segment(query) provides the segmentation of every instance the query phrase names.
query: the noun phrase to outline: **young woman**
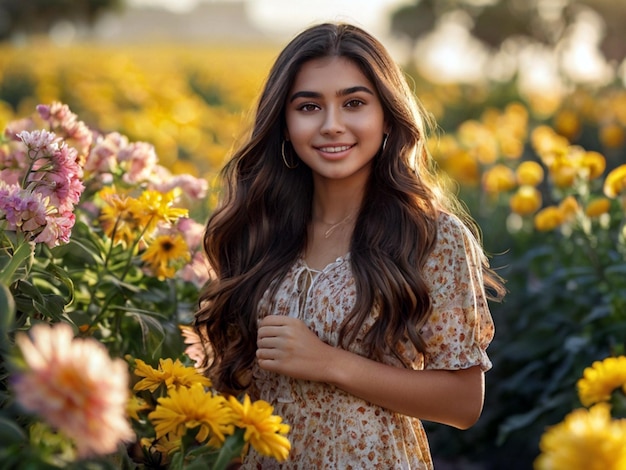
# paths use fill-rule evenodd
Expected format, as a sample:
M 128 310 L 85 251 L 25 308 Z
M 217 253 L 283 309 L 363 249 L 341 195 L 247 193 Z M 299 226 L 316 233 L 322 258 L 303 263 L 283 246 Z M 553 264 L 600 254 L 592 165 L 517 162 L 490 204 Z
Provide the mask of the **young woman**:
M 292 428 L 289 437 L 293 447 L 288 462 L 281 464 L 253 453 L 244 460 L 243 468 L 333 468 L 428 469 L 433 467 L 421 419 L 467 429 L 478 419 L 483 406 L 484 373 L 491 365 L 485 351 L 495 332 L 485 294 L 499 298 L 504 292 L 499 278 L 490 269 L 471 223 L 439 183 L 426 148 L 426 120 L 400 70 L 383 46 L 367 32 L 349 24 L 322 24 L 311 27 L 294 38 L 278 56 L 261 95 L 251 136 L 224 168 L 225 190 L 221 204 L 207 223 L 204 246 L 216 276 L 205 291 L 196 318 L 196 329 L 208 340 L 212 353 L 206 369 L 219 390 L 237 394 L 246 391 L 253 398 L 268 401 Z

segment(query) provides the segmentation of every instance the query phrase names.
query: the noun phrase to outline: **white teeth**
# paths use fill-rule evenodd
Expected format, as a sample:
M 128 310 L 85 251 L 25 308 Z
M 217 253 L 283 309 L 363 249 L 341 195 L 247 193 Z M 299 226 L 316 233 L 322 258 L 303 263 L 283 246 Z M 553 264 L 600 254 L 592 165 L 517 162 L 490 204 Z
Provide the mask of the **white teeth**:
M 334 147 L 321 147 L 320 150 L 324 152 L 331 153 L 336 153 L 344 151 L 349 149 L 352 146 L 336 146 Z

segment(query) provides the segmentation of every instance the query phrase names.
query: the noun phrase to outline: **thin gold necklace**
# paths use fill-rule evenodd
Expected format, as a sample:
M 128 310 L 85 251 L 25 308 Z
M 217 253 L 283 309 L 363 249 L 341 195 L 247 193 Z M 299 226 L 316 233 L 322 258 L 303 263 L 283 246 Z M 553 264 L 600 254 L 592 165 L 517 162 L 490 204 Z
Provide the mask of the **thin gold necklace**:
M 327 239 L 331 236 L 335 229 L 344 224 L 348 222 L 354 215 L 354 213 L 349 213 L 344 219 L 339 222 L 332 225 L 324 232 L 324 238 Z

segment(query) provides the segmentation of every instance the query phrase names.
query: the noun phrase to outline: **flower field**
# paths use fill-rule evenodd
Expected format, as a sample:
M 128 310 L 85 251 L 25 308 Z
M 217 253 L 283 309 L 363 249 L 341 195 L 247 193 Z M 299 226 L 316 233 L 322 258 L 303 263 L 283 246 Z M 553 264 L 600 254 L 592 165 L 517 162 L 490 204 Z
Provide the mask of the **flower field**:
M 197 372 L 188 326 L 198 291 L 207 275 L 200 251 L 202 226 L 215 201 L 213 181 L 232 145 L 248 130 L 249 111 L 277 50 L 271 47 L 136 46 L 123 48 L 89 45 L 61 47 L 35 42 L 22 46 L 0 45 L 0 168 L 0 279 L 2 283 L 2 362 L 0 394 L 0 458 L 58 469 L 84 458 L 103 468 L 178 468 L 212 461 L 223 442 L 236 443 L 231 458 L 247 445 L 280 459 L 288 452 L 287 427 L 266 405 L 244 399 L 232 403 L 213 393 Z M 566 93 L 549 90 L 521 93 L 513 82 L 470 85 L 429 83 L 410 68 L 417 94 L 442 127 L 429 146 L 440 167 L 482 228 L 484 242 L 510 293 L 502 304 L 492 305 L 497 337 L 489 351 L 495 367 L 487 375 L 487 398 L 479 424 L 462 433 L 442 426 L 427 425 L 435 457 L 451 460 L 461 455 L 484 468 L 584 470 L 593 460 L 609 470 L 626 467 L 626 108 L 626 90 L 621 82 L 598 88 L 571 85 Z M 94 455 L 99 437 L 86 432 L 85 403 L 100 412 L 112 442 L 98 441 L 106 455 Z M 62 390 L 84 391 L 84 402 L 68 404 L 60 417 L 45 403 L 69 400 Z M 102 387 L 112 391 L 107 400 L 93 403 Z M 87 351 L 94 362 L 82 361 L 75 351 Z M 69 329 L 45 328 L 46 324 L 70 324 Z M 68 354 L 51 354 L 62 343 Z M 62 376 L 48 376 L 55 368 L 67 372 Z M 73 412 L 72 427 L 62 419 Z M 53 191 L 63 181 L 68 191 Z

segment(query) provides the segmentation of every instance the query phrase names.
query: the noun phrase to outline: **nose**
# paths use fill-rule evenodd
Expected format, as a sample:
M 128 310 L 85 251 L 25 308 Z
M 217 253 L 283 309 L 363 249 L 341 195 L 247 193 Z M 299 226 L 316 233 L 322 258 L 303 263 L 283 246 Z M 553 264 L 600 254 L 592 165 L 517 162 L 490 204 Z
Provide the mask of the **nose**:
M 345 127 L 341 111 L 339 108 L 331 106 L 327 108 L 325 114 L 324 112 L 324 117 L 320 131 L 323 134 L 335 134 L 344 132 Z

